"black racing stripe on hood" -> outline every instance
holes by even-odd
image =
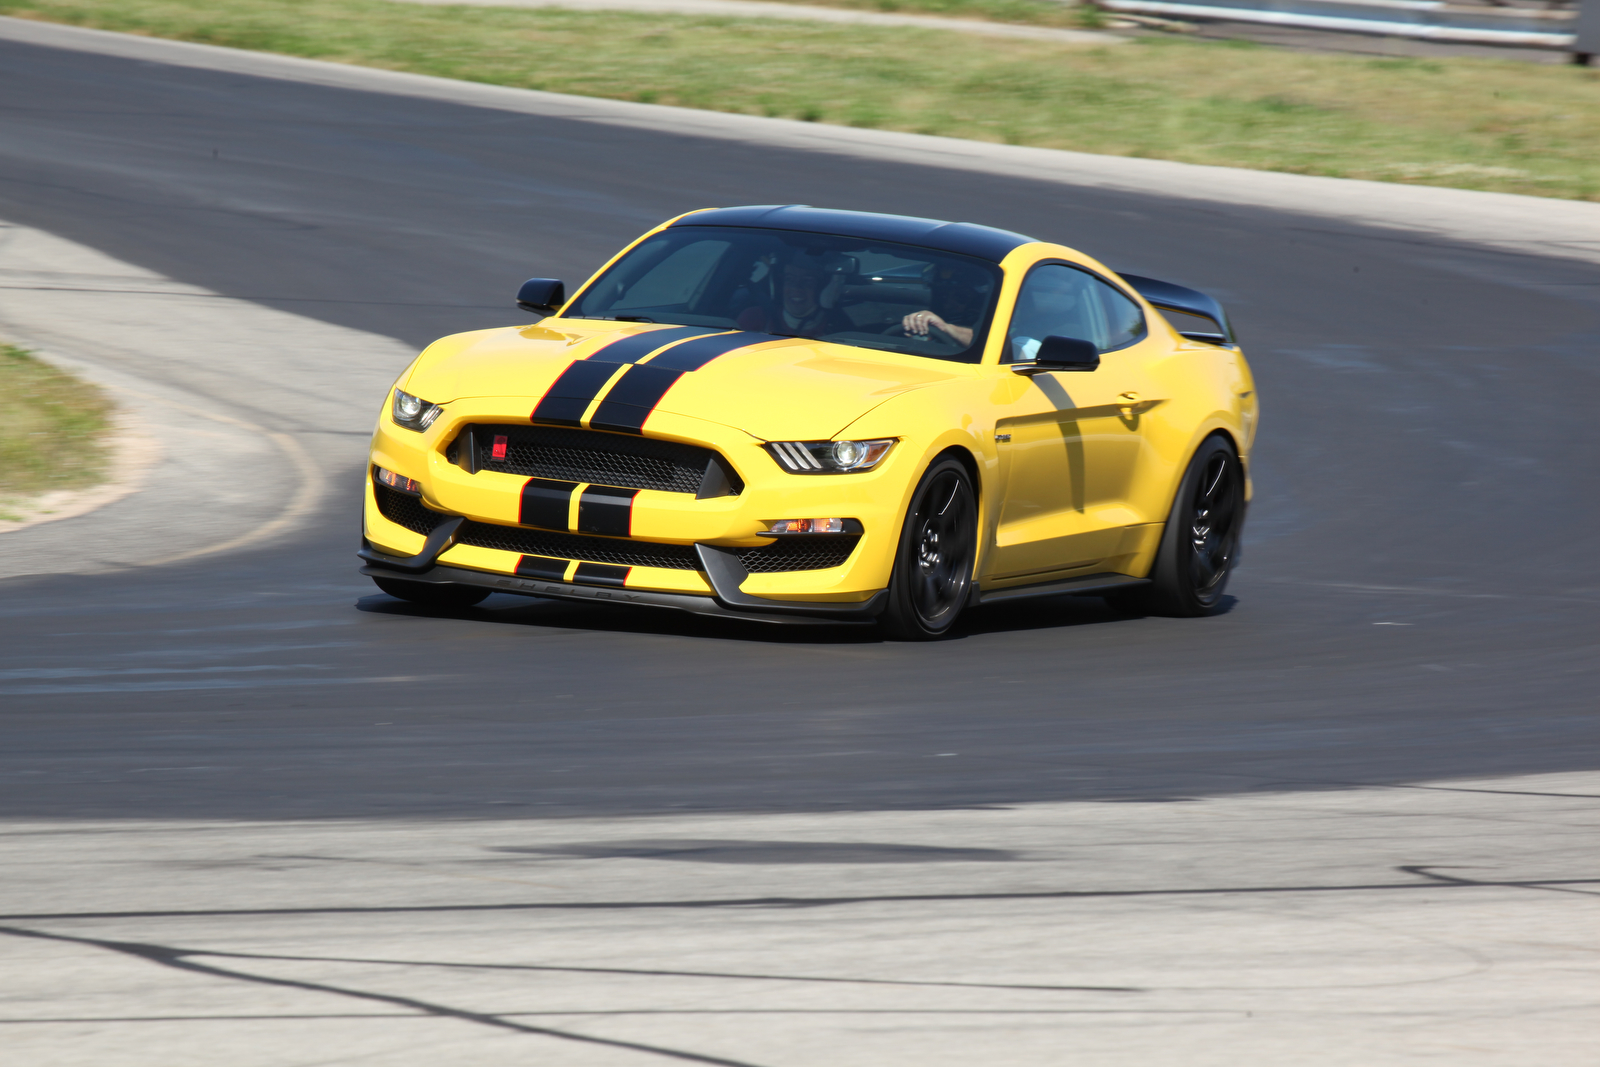
[[[590,421],[590,428],[641,435],[643,424],[671,387],[683,374],[701,369],[718,357],[743,348],[780,338],[750,331],[706,337],[683,342],[644,363],[633,365],[607,393]]]
[[[726,332],[718,327],[683,326],[669,329],[651,330],[643,333],[626,336],[603,346],[590,355],[587,359],[615,363],[632,363],[668,344],[687,338]]]
[[[652,363],[633,366],[613,387],[599,406],[590,421],[591,428],[641,435],[643,424],[667,391],[685,372],[680,370],[657,367]]]
[[[751,332],[737,332],[720,334],[684,342],[655,357],[646,365],[684,371],[699,370],[714,359],[737,349],[781,338],[773,335]]]
[[[615,363],[578,360],[569,365],[549,388],[529,417],[537,424],[580,427],[583,414],[620,365]]]

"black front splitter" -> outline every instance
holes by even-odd
[[[870,624],[882,609],[884,592],[861,604],[774,602],[772,612],[753,607],[730,608],[711,596],[666,593],[615,587],[596,587],[538,578],[528,578],[436,564],[421,572],[385,565],[372,559],[380,554],[370,550],[362,553],[367,562],[359,572],[368,576],[420,583],[470,585],[510,594],[584,602],[665,608],[721,618],[775,623],[821,625]],[[744,597],[746,603],[760,598]]]

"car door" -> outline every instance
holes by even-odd
[[[996,436],[1003,492],[984,578],[999,579],[1039,576],[1040,581],[1059,571],[1086,573],[1123,550],[1127,528],[1148,521],[1127,503],[1143,446],[1141,413],[1154,403],[1145,366],[1154,345],[1139,305],[1110,283],[1083,269],[1062,262],[1034,266],[1023,282],[1008,328],[999,385]],[[1052,334],[1092,341],[1101,352],[1101,364],[1095,371],[1018,374],[1005,364],[1030,361],[1044,338]]]

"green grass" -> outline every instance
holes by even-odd
[[[912,14],[1072,28],[1090,28],[1102,26],[1107,18],[1098,8],[1085,4],[1070,6],[1050,0],[775,0],[775,2],[798,3],[884,13]]]
[[[1600,69],[1469,59],[1400,60],[1308,54],[1159,37],[1107,47],[957,35],[929,30],[602,12],[418,6],[371,0],[0,0],[0,13],[471,80],[577,94],[1186,162],[1600,200]],[[1027,0],[917,0],[921,8],[948,1],[951,14]]]
[[[104,440],[112,405],[98,388],[37,359],[21,348],[0,344],[0,497],[18,497],[59,489],[85,487],[103,480],[108,458]],[[0,518],[13,520],[17,517],[0,507]]]

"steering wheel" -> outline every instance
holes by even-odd
[[[902,321],[896,320],[880,332],[882,336],[898,337],[918,342],[926,342],[932,339],[932,330],[924,334],[914,334],[906,331]]]

